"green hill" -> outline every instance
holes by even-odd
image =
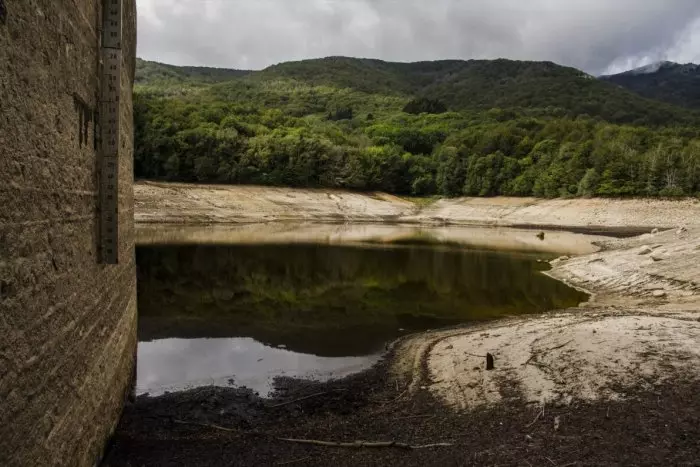
[[[614,75],[600,77],[603,80],[616,84],[648,98],[654,99],[668,103],[693,109],[700,109],[700,65],[690,64],[681,64],[670,62],[660,62],[649,66]]]
[[[230,80],[239,77],[247,75],[251,71],[203,67],[181,67],[144,60],[137,58],[136,67],[135,83],[138,85],[155,85],[175,82],[182,83],[187,82],[212,83]]]
[[[604,81],[598,80],[577,69],[560,66],[550,62],[530,62],[506,60],[480,60],[460,61],[456,60],[409,63],[393,63],[376,60],[339,57],[330,57],[322,59],[283,63],[252,74],[251,79],[268,80],[278,78],[294,79],[312,85],[325,85],[379,94],[421,96],[442,100],[452,110],[503,108],[538,108],[572,116],[584,114],[614,122],[658,125],[697,121],[697,116],[674,107],[645,99]]]
[[[451,61],[393,63],[376,60],[332,57],[275,65],[259,72],[176,67],[139,61],[135,100],[136,145],[135,168],[136,177],[206,182],[333,187],[422,195],[519,195],[556,196],[596,195],[617,196],[655,196],[688,195],[700,192],[700,148],[697,112],[644,98],[613,84],[598,80],[578,70],[547,62],[485,61]]]

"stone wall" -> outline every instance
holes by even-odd
[[[100,0],[0,0],[0,465],[53,465],[88,466],[98,461],[132,384],[136,345],[136,308],[133,236],[132,153],[133,136],[131,92],[135,62],[135,0],[124,0],[124,59],[122,75],[120,182],[120,264],[112,267],[99,263],[99,205],[95,118],[99,88]]]

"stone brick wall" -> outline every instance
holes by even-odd
[[[95,119],[99,82],[100,0],[0,0],[0,465],[42,466],[47,465],[89,466],[98,461],[131,386],[136,351],[136,308],[133,236],[132,149],[133,140],[131,92],[135,62],[135,0],[124,0],[124,60],[122,76],[120,183],[120,265],[111,267],[99,263],[99,206]]]

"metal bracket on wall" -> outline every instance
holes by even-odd
[[[120,129],[120,99],[122,56],[121,44],[122,40],[122,0],[103,0],[103,21],[101,54],[102,58],[101,71],[101,86],[99,112],[99,122],[101,130],[100,161],[100,231],[101,262],[105,264],[119,264],[119,181]]]

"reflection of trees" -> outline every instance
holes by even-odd
[[[533,260],[486,252],[444,250],[436,248],[363,248],[311,245],[269,245],[265,246],[178,246],[138,248],[140,314],[145,317],[226,319],[249,331],[294,329],[298,332],[324,332],[352,327],[395,332],[398,327],[413,328],[432,327],[439,324],[490,318],[504,314],[527,313],[573,305],[582,299],[583,295],[533,270]]]

